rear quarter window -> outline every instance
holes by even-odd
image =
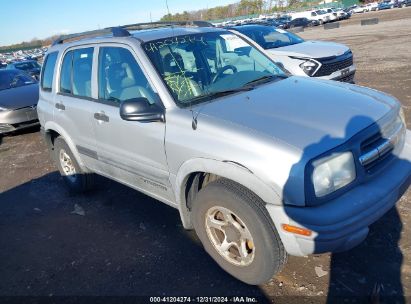
[[[42,71],[41,82],[41,86],[42,90],[46,91],[50,91],[52,90],[52,86],[54,75],[55,66],[58,53],[59,52],[52,52],[47,55]]]

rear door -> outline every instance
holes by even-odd
[[[133,50],[125,45],[111,44],[99,47],[98,64],[98,97],[97,110],[94,114],[93,119],[98,147],[99,172],[105,175],[127,184],[135,188],[173,202],[174,196],[169,181],[169,175],[164,145],[165,129],[165,122],[152,122],[144,123],[123,120],[120,116],[119,109],[121,102],[125,100],[142,97],[146,98],[148,103],[162,103],[139,64],[137,57]]]
[[[63,54],[59,71],[58,88],[58,93],[55,100],[55,120],[63,129],[66,134],[61,134],[68,140],[72,140],[78,151],[81,155],[81,158],[85,165],[91,169],[95,169],[97,158],[96,143],[93,122],[93,114],[95,110],[96,103],[92,99],[93,94],[92,89],[93,61],[95,48],[88,46],[68,50]]]

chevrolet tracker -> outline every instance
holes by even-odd
[[[49,49],[41,74],[38,116],[52,156],[69,187],[76,191],[88,190],[96,173],[102,175],[140,191],[179,210],[184,228],[195,230],[205,249],[222,268],[235,277],[249,284],[259,284],[267,281],[279,271],[286,261],[287,254],[301,256],[317,253],[344,251],[356,246],[366,238],[370,225],[392,208],[409,185],[411,150],[411,134],[407,129],[400,104],[395,98],[372,89],[334,81],[287,75],[271,58],[241,37],[229,31],[208,27],[203,24],[172,24],[152,23],[126,26],[69,36],[59,40]]]

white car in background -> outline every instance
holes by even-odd
[[[374,11],[378,10],[378,2],[372,2],[374,3],[369,3],[365,5],[366,9],[367,12]]]
[[[250,43],[258,46],[264,49],[269,56],[277,63],[283,66],[289,72],[293,75],[309,77],[353,83],[356,69],[353,60],[353,55],[350,48],[342,44],[332,42],[318,41],[306,41],[295,34],[284,30],[268,26],[258,25],[243,25],[229,28],[231,30],[240,35]]]
[[[333,13],[337,18],[339,20],[345,19],[347,14],[341,9],[332,8],[328,8],[327,11],[329,13]]]
[[[367,10],[366,6],[357,6],[353,8],[352,11],[354,13],[363,13],[367,11]]]
[[[324,22],[324,23],[328,22],[332,22],[337,20],[338,19],[336,15],[335,16],[333,12],[328,12],[324,9],[320,9],[322,10],[317,10],[316,13],[320,16],[322,16],[325,21]]]
[[[292,20],[298,18],[306,18],[309,20],[315,20],[319,22],[319,24],[321,24],[326,23],[330,21],[330,16],[326,13],[325,12],[317,13],[319,12],[315,10],[312,10],[308,11],[298,12],[290,14]]]

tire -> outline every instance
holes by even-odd
[[[57,137],[54,142],[54,158],[61,175],[63,178],[70,191],[75,193],[79,193],[87,191],[92,189],[94,184],[94,174],[87,173],[82,170],[79,165],[77,161],[66,142],[61,137]]]
[[[218,265],[234,277],[248,284],[255,285],[265,283],[281,270],[286,261],[287,256],[277,231],[263,203],[255,194],[238,184],[226,179],[220,179],[210,183],[198,193],[193,203],[192,214],[192,219],[195,230],[205,249]],[[222,239],[242,245],[247,254],[243,260],[240,256],[239,246],[231,245],[225,253],[232,256],[225,256],[216,248],[223,243]],[[207,218],[215,222],[222,230],[214,228],[206,224]],[[241,241],[241,234],[248,236]]]

